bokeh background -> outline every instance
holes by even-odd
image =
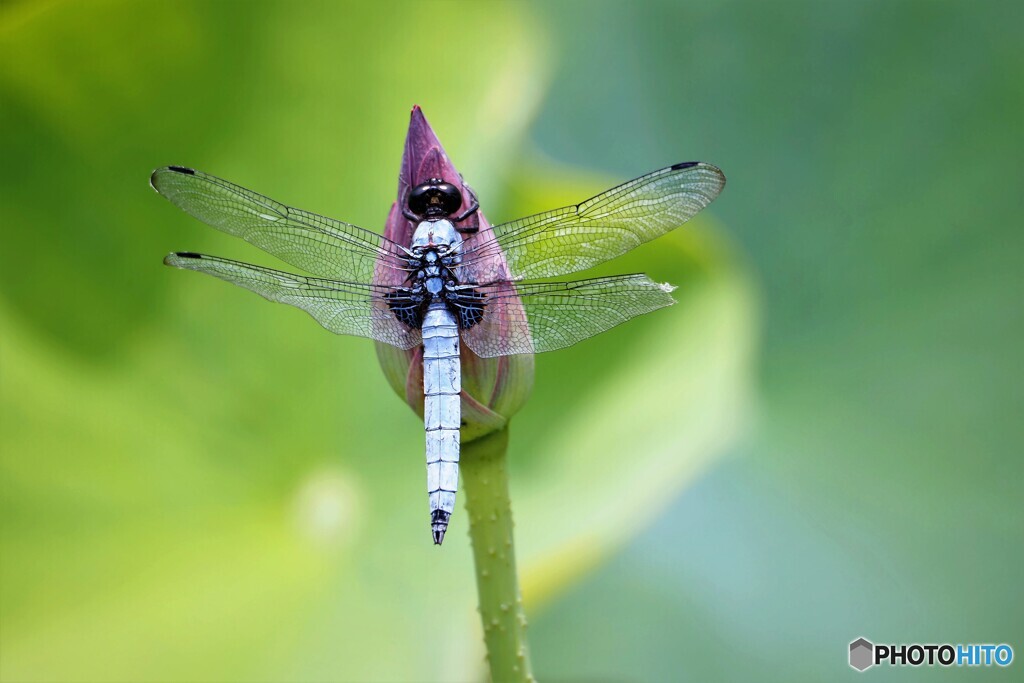
[[[161,267],[166,251],[195,250],[273,265],[273,259],[180,213],[146,187],[149,170],[168,163],[192,165],[298,206],[380,230],[394,196],[408,110],[419,103],[494,222],[569,203],[654,168],[693,158],[717,163],[730,177],[725,193],[699,220],[601,270],[643,272],[678,285],[679,304],[565,351],[538,357],[535,395],[511,425],[512,492],[535,671],[544,681],[841,680],[859,675],[846,666],[847,642],[1008,642],[1024,655],[1022,443],[1024,59],[1021,3],[989,2],[374,3],[4,2],[0,9],[0,675],[3,681],[472,681],[485,677],[468,542],[459,517],[443,550],[428,543],[420,421],[386,386],[370,341],[331,336],[303,314],[213,280]],[[929,680],[954,672],[874,670],[876,679]]]

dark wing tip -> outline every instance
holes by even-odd
[[[726,185],[726,177],[719,167],[706,162],[695,162],[691,161],[678,163],[670,167],[670,170],[675,171],[683,170],[696,167],[700,167],[714,174],[720,181],[721,185],[719,191]]]
[[[166,167],[158,168],[152,172],[150,178],[150,186],[159,193],[160,191],[158,185],[160,175],[168,171],[185,175],[195,175],[196,171],[193,169],[181,166],[171,165]]]

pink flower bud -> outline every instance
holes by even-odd
[[[461,408],[461,440],[467,442],[504,427],[511,416],[521,408],[529,394],[533,384],[534,360],[530,354],[481,359],[464,344],[460,344],[462,375]],[[416,225],[404,216],[401,204],[410,189],[432,178],[439,178],[456,186],[462,194],[463,204],[459,211],[466,209],[471,201],[472,194],[451,162],[420,109],[417,105],[412,111],[402,162],[398,190],[398,201],[392,205],[384,236],[401,245],[409,245]],[[424,409],[422,347],[406,351],[378,342],[376,348],[381,367],[393,389],[422,417]],[[469,249],[475,241],[489,240],[491,235],[490,225],[480,210],[459,225],[460,231],[477,229],[475,233],[463,234]],[[480,269],[493,273],[507,272],[503,254],[499,251],[491,257],[494,261]],[[393,286],[401,286],[400,273],[378,273],[378,280]]]

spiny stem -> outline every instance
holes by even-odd
[[[491,676],[493,683],[533,682],[525,631],[526,620],[519,591],[514,552],[513,526],[508,488],[507,455],[508,432],[506,428],[463,445],[460,466],[470,527],[470,534],[474,557],[480,610]]]

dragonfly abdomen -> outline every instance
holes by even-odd
[[[441,544],[454,508],[458,479],[461,415],[460,411],[461,371],[457,319],[442,300],[435,300],[429,305],[422,325],[424,376],[424,419],[426,438],[427,475],[432,531],[435,544]]]

